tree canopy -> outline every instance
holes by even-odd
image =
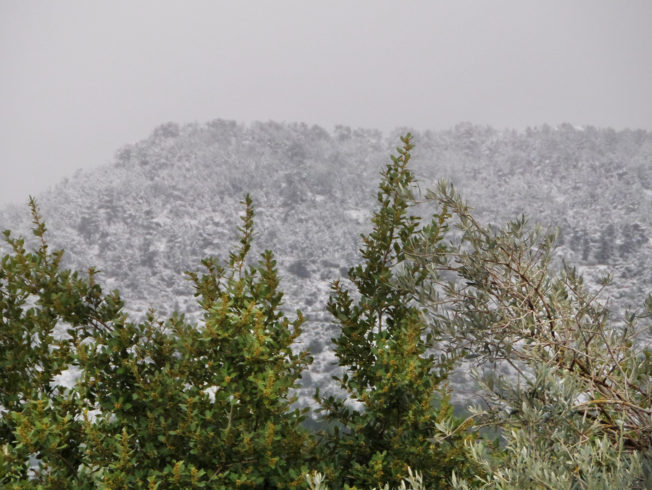
[[[63,251],[49,251],[45,226],[34,201],[30,202],[37,245],[29,251],[23,239],[4,232],[10,250],[0,262],[0,484],[7,488],[325,488],[367,488],[410,484],[414,488],[643,488],[651,486],[652,391],[650,354],[640,336],[652,311],[652,299],[619,323],[571,265],[555,265],[551,251],[555,238],[519,218],[500,228],[481,224],[451,185],[445,183],[421,197],[409,165],[414,141],[409,133],[381,175],[370,232],[363,235],[359,263],[333,284],[327,308],[337,332],[333,340],[340,392],[315,394],[316,411],[297,406],[295,393],[312,356],[295,342],[305,326],[302,312],[286,312],[274,255],[268,249],[252,260],[255,210],[247,194],[236,246],[224,260],[212,255],[202,260],[203,272],[188,272],[202,316],[196,323],[177,313],[161,320],[153,310],[141,321],[130,320],[118,291],[104,292],[98,271],[74,272],[62,266]],[[447,377],[459,362],[477,370],[480,402],[462,417],[453,414]],[[424,200],[438,211],[424,219],[417,212]],[[76,375],[71,387],[58,382],[64,373]],[[156,137],[175,138],[174,127]]]

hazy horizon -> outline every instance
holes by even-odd
[[[183,123],[223,118],[245,123],[270,120],[318,124],[330,129],[336,124],[389,130],[403,125],[420,129],[444,129],[465,121],[499,129],[558,124],[652,130],[652,30],[647,26],[652,15],[652,2],[637,0],[625,2],[598,0],[531,2],[508,0],[489,2],[376,1],[313,3],[293,1],[231,3],[202,0],[184,4],[172,1],[54,2],[31,0],[16,2],[0,0],[0,59],[3,75],[0,79],[0,205],[23,202],[76,170],[108,163],[119,146],[145,138],[157,126],[168,121]]]

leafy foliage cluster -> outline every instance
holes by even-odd
[[[652,483],[651,449],[652,437],[652,365],[644,329],[640,322],[652,315],[652,295],[647,299],[644,311],[627,313],[623,322],[616,322],[605,305],[597,300],[602,290],[594,291],[586,287],[576,269],[565,263],[555,267],[552,253],[555,236],[537,227],[529,229],[523,217],[501,228],[480,225],[451,185],[442,182],[435,191],[430,191],[427,196],[448,207],[456,217],[461,235],[455,247],[454,259],[441,266],[439,257],[423,247],[413,249],[412,258],[432,270],[434,281],[425,288],[417,284],[408,276],[404,282],[417,294],[443,338],[461,357],[465,357],[485,372],[476,376],[482,385],[483,405],[472,408],[470,419],[477,427],[487,425],[499,428],[505,448],[499,456],[480,440],[469,444],[471,458],[482,466],[486,475],[475,478],[484,488],[649,488]],[[458,429],[443,422],[437,429],[454,436]],[[443,281],[437,270],[444,270],[456,280]],[[455,478],[454,488],[468,488],[468,483]],[[610,278],[604,277],[601,289],[608,285]]]
[[[434,424],[452,415],[444,392],[440,393],[440,404],[432,404],[453,365],[453,360],[445,356],[438,358],[427,351],[433,340],[418,306],[414,304],[410,291],[396,287],[396,268],[400,266],[420,284],[427,278],[427,272],[417,262],[406,262],[406,250],[417,242],[427,242],[439,257],[447,249],[441,244],[446,228],[447,211],[434,216],[430,225],[420,228],[418,217],[408,215],[409,196],[405,191],[410,189],[414,178],[407,166],[411,157],[412,141],[408,136],[383,173],[378,196],[379,209],[372,218],[373,231],[363,238],[363,263],[351,269],[348,275],[358,299],[338,281],[334,283],[328,309],[341,328],[341,335],[334,340],[339,365],[347,369],[337,381],[347,393],[347,399],[317,396],[326,421],[335,422],[334,431],[327,436],[327,446],[332,447],[337,474],[328,475],[330,481],[339,487],[345,482],[354,482],[367,489],[384,481],[396,485],[406,475],[409,467],[418,468],[429,486],[443,486],[453,469],[465,468],[462,438],[458,437],[441,444],[431,442]],[[358,400],[360,407],[350,406],[347,400]]]
[[[177,315],[162,323],[151,314],[143,323],[128,322],[117,293],[104,297],[90,274],[87,280],[57,269],[61,253],[48,254],[46,242],[32,254],[25,251],[20,240],[9,239],[15,252],[3,260],[3,337],[3,371],[9,374],[2,386],[0,402],[4,409],[0,472],[3,484],[38,482],[49,488],[91,487],[124,488],[156,488],[289,486],[303,481],[305,455],[311,453],[311,442],[301,424],[305,413],[291,407],[293,400],[289,393],[310,360],[306,353],[294,353],[291,348],[300,331],[301,316],[291,322],[279,309],[282,296],[272,254],[266,251],[257,265],[244,264],[253,236],[253,209],[247,197],[239,250],[231,254],[226,268],[210,257],[204,261],[207,271],[204,275],[191,274],[204,315],[202,325],[190,325]],[[74,388],[52,387],[53,378],[70,365],[81,372]],[[56,340],[53,334],[58,321],[67,323],[66,335]],[[35,232],[42,239],[45,230],[32,203],[36,224]],[[32,299],[36,307],[25,308]]]
[[[203,260],[204,273],[188,273],[204,317],[195,325],[177,313],[162,322],[152,312],[141,322],[129,321],[118,292],[103,293],[92,268],[84,275],[61,268],[62,251],[50,252],[36,204],[31,201],[38,246],[28,252],[23,240],[4,233],[11,252],[2,257],[0,283],[0,485],[10,488],[326,488],[365,488],[397,486],[415,488],[633,488],[649,485],[652,432],[652,370],[649,353],[637,339],[644,313],[630,313],[622,325],[615,323],[572,268],[552,266],[552,238],[518,220],[501,229],[480,225],[451,186],[444,184],[425,196],[440,209],[425,226],[415,213],[414,177],[408,166],[413,146],[409,133],[382,174],[371,232],[363,237],[362,262],[348,271],[349,283],[334,282],[328,308],[340,333],[333,341],[341,374],[336,378],[342,393],[316,394],[321,430],[309,429],[307,408],[298,408],[293,393],[312,358],[295,345],[304,321],[300,311],[292,320],[284,310],[274,255],[265,250],[256,263],[249,258],[254,234],[252,201],[247,195],[238,245],[225,262],[211,256]],[[483,402],[463,421],[453,416],[446,379],[455,365],[463,360],[477,368]],[[73,386],[64,387],[56,380],[70,372],[78,373]],[[489,426],[501,437],[495,443],[478,431]],[[514,375],[501,378],[500,364],[508,366]]]

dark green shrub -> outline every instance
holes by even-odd
[[[294,354],[291,348],[303,321],[301,314],[292,322],[279,309],[282,298],[273,255],[267,250],[257,265],[245,265],[253,234],[253,209],[248,196],[239,249],[232,253],[225,267],[213,258],[205,259],[206,274],[191,274],[205,318],[199,325],[190,325],[179,315],[161,323],[152,314],[142,323],[127,322],[117,295],[104,296],[92,277],[84,281],[68,271],[59,272],[60,251],[49,256],[45,241],[35,253],[24,252],[21,241],[10,241],[15,252],[3,258],[2,278],[2,361],[6,374],[1,394],[4,407],[0,480],[5,485],[43,485],[47,488],[103,487],[110,488],[185,488],[286,487],[303,485],[313,444],[306,430],[301,427],[305,412],[293,408],[290,393],[310,359],[307,353]],[[50,388],[53,378],[70,364],[81,369],[81,378],[72,390]],[[71,323],[66,339],[54,340],[53,333],[58,320]],[[34,208],[36,231],[41,239],[45,230]],[[27,308],[27,295],[34,295],[37,308]]]
[[[325,436],[328,458],[326,473],[328,483],[338,488],[346,484],[368,489],[383,484],[398,485],[408,474],[408,467],[422,473],[426,487],[446,486],[454,469],[463,474],[468,473],[464,448],[465,435],[456,435],[439,444],[432,441],[435,424],[451,416],[443,384],[453,364],[453,360],[444,356],[438,357],[428,352],[433,339],[411,292],[399,287],[396,281],[397,270],[409,271],[419,285],[426,277],[426,271],[415,262],[407,260],[406,251],[416,241],[427,241],[434,255],[446,253],[442,241],[446,228],[447,213],[445,209],[427,226],[419,227],[420,218],[407,214],[411,201],[409,193],[415,179],[408,167],[412,142],[409,134],[402,139],[403,145],[382,174],[378,195],[379,208],[372,217],[373,229],[369,235],[363,236],[362,263],[349,271],[348,276],[355,289],[351,292],[339,282],[334,283],[328,309],[341,329],[339,336],[334,339],[336,355],[345,372],[338,380],[347,398],[317,396],[324,418],[334,426]]]

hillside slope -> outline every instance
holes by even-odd
[[[243,196],[249,191],[255,202],[258,251],[268,247],[277,254],[287,309],[301,308],[308,319],[303,340],[317,356],[305,386],[328,381],[331,372],[329,339],[334,335],[324,308],[331,281],[343,277],[356,260],[360,234],[368,229],[378,176],[405,129],[386,136],[379,131],[338,127],[332,132],[302,124],[257,123],[247,126],[217,119],[205,124],[178,125],[170,122],[157,128],[149,138],[119,150],[112,164],[91,172],[80,172],[38,197],[54,246],[65,248],[67,265],[82,269],[94,264],[101,269],[105,287],[120,289],[130,311],[140,314],[153,305],[162,316],[176,310],[192,315],[195,310],[192,290],[183,272],[200,268],[200,259],[209,254],[225,256],[234,242]],[[462,124],[443,132],[415,132],[414,169],[424,189],[443,178],[451,180],[473,206],[481,220],[498,224],[523,213],[533,221],[560,228],[559,255],[580,266],[590,280],[609,270],[615,274],[610,294],[616,309],[639,304],[652,287],[652,133],[575,127],[544,127],[518,132]],[[27,206],[6,208],[0,212],[0,226],[28,236],[30,223]]]

